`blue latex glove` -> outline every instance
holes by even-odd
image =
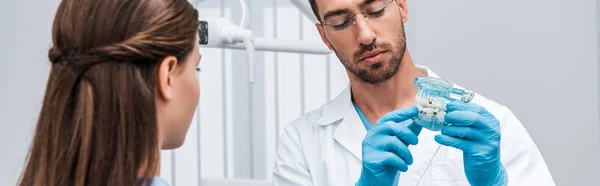
[[[435,135],[435,140],[442,145],[454,147],[463,151],[464,169],[467,178],[470,184],[474,186],[503,186],[508,184],[508,176],[506,171],[501,162],[500,153],[500,142],[501,138],[500,129],[500,122],[490,113],[484,108],[478,105],[472,103],[452,102],[447,105],[447,113],[444,120],[452,125],[443,128],[440,135]]]
[[[418,110],[415,106],[398,110],[388,113],[379,119],[374,127],[367,134],[362,144],[362,167],[361,176],[356,185],[359,186],[368,186],[372,185],[383,186],[388,186],[392,185],[399,171],[407,172],[408,168],[413,162],[413,157],[407,146],[410,145],[415,145],[419,142],[417,136],[423,128],[411,122],[413,121],[409,119],[414,117],[418,114]]]

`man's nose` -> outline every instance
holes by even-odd
[[[358,36],[357,41],[359,44],[366,45],[370,45],[375,42],[376,36],[376,35],[367,23],[362,14],[358,14],[355,18],[355,23],[358,30]]]

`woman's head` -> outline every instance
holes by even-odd
[[[198,14],[186,0],[103,0],[99,1],[77,0],[63,0],[58,8],[53,27],[53,46],[48,53],[52,65],[43,104],[25,171],[22,176],[21,185],[134,185],[140,178],[153,176],[158,172],[159,148],[177,148],[182,144],[198,101],[199,91],[196,70],[200,57],[197,38]]]

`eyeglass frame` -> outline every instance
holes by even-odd
[[[368,7],[364,7],[359,13],[349,14],[347,14],[349,21],[352,21],[352,24],[349,26],[341,30],[335,30],[335,28],[334,28],[334,32],[340,32],[345,30],[356,24],[356,16],[360,14],[362,14],[366,22],[367,21],[369,20],[368,15],[370,13],[374,13],[372,12],[366,12],[366,9],[370,8]],[[390,1],[386,2],[384,6],[379,10],[373,12],[376,12],[381,11],[387,8],[391,3],[397,1],[395,0],[388,0]],[[323,23],[324,20],[319,19],[320,23],[323,27],[329,26],[331,27],[335,27],[336,26],[332,26],[332,23]]]

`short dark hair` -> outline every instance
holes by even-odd
[[[321,22],[321,19],[318,13],[318,8],[316,2],[316,0],[309,0],[311,7],[318,21]]]

